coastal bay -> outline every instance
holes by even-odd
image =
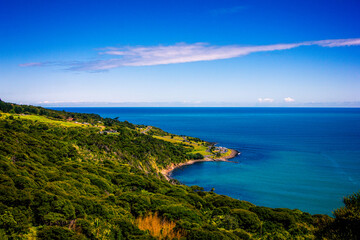
[[[261,206],[295,208],[315,214],[322,213],[330,215],[333,210],[343,205],[342,197],[357,191],[360,187],[360,149],[360,109],[332,108],[203,108],[65,108],[65,110],[79,112],[93,112],[105,117],[116,118],[139,124],[155,126],[171,133],[195,137],[233,149],[239,150],[242,154],[231,160],[239,164],[230,164],[226,162],[201,162],[175,169],[172,173],[172,177],[187,185],[197,185],[209,190],[214,187],[217,193],[224,194],[239,199],[246,200]]]

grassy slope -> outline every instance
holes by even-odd
[[[36,122],[39,122],[47,124],[54,126],[71,127],[89,127],[92,125],[89,125],[81,123],[75,123],[75,121],[70,121],[58,120],[50,119],[44,116],[35,115],[27,114],[16,114],[6,113],[2,113],[2,118],[6,119],[7,117],[11,116],[16,117],[20,119],[29,120]]]
[[[152,239],[151,233],[138,229],[136,220],[149,214],[176,224],[175,230],[188,239],[274,239],[313,239],[314,221],[319,218],[297,210],[257,207],[250,203],[204,191],[200,188],[171,184],[158,175],[159,170],[166,167],[169,163],[186,161],[186,153],[203,152],[208,144],[197,139],[188,138],[190,142],[183,142],[183,137],[170,135],[154,127],[144,135],[139,132],[140,127],[115,122],[107,129],[116,129],[117,134],[102,134],[98,133],[106,126],[93,126],[66,121],[67,116],[61,117],[63,113],[59,112],[60,119],[52,110],[51,115],[58,118],[41,115],[24,115],[12,113],[0,113],[0,172],[0,238],[13,237],[51,239],[61,236],[57,239]],[[111,120],[100,119],[105,123]],[[98,123],[98,119],[92,123]]]
[[[207,142],[200,139],[186,136],[180,136],[173,134],[168,133],[163,131],[163,130],[157,128],[151,127],[148,131],[144,131],[142,127],[139,132],[145,132],[143,133],[148,134],[158,139],[169,142],[174,144],[181,145],[188,149],[189,149],[189,153],[194,154],[200,154],[203,156],[210,158],[219,158],[228,156],[231,154],[231,150],[228,151],[224,153],[221,153],[217,156],[216,157],[217,150],[210,151],[210,148],[214,145],[211,143]]]
[[[159,136],[153,135],[155,138],[169,142],[179,144],[183,144],[187,146],[190,146],[192,150],[191,151],[192,155],[193,154],[199,153],[204,156],[211,154],[205,150],[209,149],[207,148],[209,147],[205,144],[207,143],[198,143],[193,141],[185,142],[183,138],[183,137],[178,136],[174,136],[172,139],[171,136]]]

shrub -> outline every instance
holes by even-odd
[[[251,238],[250,234],[245,231],[246,230],[240,229],[235,229],[233,232],[236,236],[243,240],[250,240]]]
[[[117,237],[116,239],[145,239],[144,235],[145,233],[141,230],[138,227],[127,220],[121,219],[117,219],[113,222],[115,222],[116,226],[118,226],[120,230],[116,233]],[[132,236],[141,236],[141,238],[135,238]]]
[[[343,199],[345,206],[337,209],[333,213],[336,219],[326,218],[321,216],[317,218],[317,225],[320,227],[316,234],[319,238],[338,239],[360,239],[360,192],[351,195]]]
[[[265,207],[254,207],[249,209],[251,210],[249,211],[255,212],[262,221],[269,221],[275,224],[277,223],[281,224],[284,228],[288,229],[291,226],[296,223],[294,216],[290,215],[290,212],[285,210],[286,209],[275,209],[275,210]]]
[[[88,220],[84,219],[80,219],[76,221],[76,226],[78,230],[88,238],[93,239],[95,238],[94,234],[92,232],[93,228]]]
[[[220,207],[227,206],[231,208],[235,208],[244,209],[248,210],[250,208],[256,206],[246,201],[237,200],[227,196],[221,195],[209,195],[209,196],[210,199],[207,200],[211,201],[214,207]]]
[[[166,220],[159,217],[157,212],[153,213],[155,214],[149,213],[146,216],[137,218],[136,221],[137,226],[142,230],[149,231],[151,235],[159,239],[179,239],[185,235],[185,232],[180,230],[175,230],[176,223],[175,222]]]
[[[69,229],[57,226],[47,226],[38,232],[38,238],[41,240],[69,240],[74,239],[74,233],[71,231]]]
[[[222,240],[226,240],[235,239],[235,236],[231,233],[222,231],[205,229],[195,229],[191,231],[190,231],[186,239],[191,240],[217,240],[221,239]]]
[[[256,214],[247,210],[241,209],[233,209],[231,213],[233,217],[234,216],[235,216],[239,224],[239,227],[243,229],[247,230],[251,232],[255,232],[260,228],[261,224],[260,220]]]
[[[159,209],[159,213],[163,216],[171,220],[178,220],[182,219],[187,220],[193,222],[199,222],[200,218],[197,211],[195,209],[191,209],[184,206],[180,204],[170,204],[172,205],[161,206]]]

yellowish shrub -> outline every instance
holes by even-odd
[[[147,230],[153,236],[161,240],[162,239],[179,239],[185,235],[183,231],[175,231],[174,229],[176,225],[176,223],[175,222],[166,220],[159,217],[157,212],[153,213],[155,214],[150,213],[145,216],[136,219],[136,223],[139,228],[140,229],[145,231]]]

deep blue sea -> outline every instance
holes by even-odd
[[[88,113],[97,113],[103,117],[118,118],[137,124],[142,124],[155,126],[172,133],[198,137],[211,142],[215,142],[219,145],[238,150],[242,154],[234,159],[235,163],[221,162],[205,162],[183,167],[174,171],[172,176],[186,185],[199,185],[208,190],[214,187],[216,193],[227,195],[239,199],[249,201],[257,205],[277,208],[282,207],[301,210],[316,214],[330,214],[336,208],[342,206],[342,197],[360,190],[360,109],[350,108],[55,108],[59,110]]]

